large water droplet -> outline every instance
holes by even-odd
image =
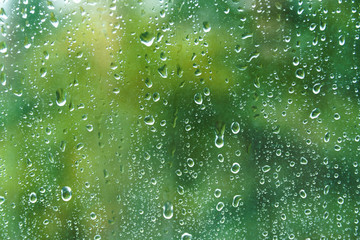
[[[167,70],[167,66],[165,63],[164,65],[158,68],[158,72],[162,78],[167,78],[168,75]]]
[[[7,51],[7,46],[5,42],[3,41],[1,41],[0,44],[0,53],[6,53]]]
[[[231,171],[233,174],[237,174],[240,170],[240,166],[239,163],[235,163],[237,162],[233,163],[232,168],[231,166]]]
[[[55,15],[52,11],[50,14],[50,21],[52,25],[56,28],[58,27],[59,23],[55,16]]]
[[[56,102],[58,106],[64,106],[66,103],[66,95],[67,95],[65,90],[61,88],[59,88],[56,92]]]
[[[209,22],[205,21],[203,23],[203,28],[204,32],[209,32],[211,30],[211,26],[210,26]]]
[[[265,173],[270,171],[271,169],[272,168],[268,165],[264,165],[262,168],[262,171]]]
[[[300,159],[300,163],[301,165],[305,165],[309,162],[308,161],[305,157],[301,157]]]
[[[145,32],[140,34],[140,42],[146,46],[149,47],[152,45],[155,39],[155,36],[149,33],[150,32]]]
[[[313,93],[315,94],[319,94],[322,86],[321,85],[320,83],[316,83],[313,87]]]
[[[4,203],[5,202],[5,198],[2,196],[0,196],[0,205]]]
[[[149,115],[145,117],[144,120],[145,124],[149,125],[153,125],[155,122],[155,120],[153,116],[151,115]]]
[[[312,119],[314,119],[318,118],[321,113],[319,109],[318,108],[314,108],[316,109],[313,109],[310,115],[311,120]]]
[[[191,240],[192,239],[192,235],[188,233],[184,233],[183,235],[182,233],[181,240]]]
[[[306,199],[307,195],[305,191],[306,190],[301,189],[299,193],[300,197],[304,199],[305,197]]]
[[[201,105],[203,102],[202,94],[201,93],[197,93],[194,95],[194,99],[195,103]]]
[[[231,125],[231,130],[233,134],[236,134],[240,132],[240,124],[237,122],[233,122]]]
[[[305,77],[305,72],[302,68],[298,68],[300,69],[297,69],[295,73],[296,77],[300,79],[304,79]]]
[[[328,132],[326,132],[324,138],[324,142],[329,142],[330,138],[330,133]]]
[[[215,139],[215,146],[218,148],[222,148],[224,145],[224,136],[222,135],[218,136],[220,135],[216,134]]]
[[[29,197],[29,201],[32,203],[38,202],[37,201],[37,196],[35,192],[32,192]]]
[[[70,187],[66,186],[62,188],[61,193],[61,197],[63,201],[70,201],[72,197],[72,191]]]
[[[166,202],[163,207],[163,217],[166,219],[171,219],[173,216],[173,204],[172,206],[171,202]]]
[[[343,35],[342,34],[339,38],[339,45],[342,46],[345,44],[345,36]]]
[[[238,207],[241,200],[242,199],[240,195],[236,195],[233,197],[232,206],[234,207]]]

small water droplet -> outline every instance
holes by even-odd
[[[5,73],[3,72],[1,72],[0,77],[0,82],[2,86],[5,86],[7,81],[7,78]]]
[[[144,120],[145,124],[148,125],[154,125],[155,121],[154,117],[151,115],[149,115],[145,117]]]
[[[324,195],[327,195],[329,193],[330,187],[331,186],[327,185],[324,187]]]
[[[149,88],[151,88],[153,84],[151,80],[148,78],[146,78],[145,81],[145,85]]]
[[[214,194],[215,198],[219,198],[221,195],[221,189],[215,189]]]
[[[146,46],[149,47],[152,45],[155,39],[155,36],[151,34],[148,32],[144,32],[140,34],[140,42]]]
[[[163,207],[163,217],[166,219],[171,219],[173,216],[173,204],[172,206],[171,202],[166,202]]]
[[[316,109],[313,109],[310,115],[311,120],[312,119],[314,119],[318,118],[321,113],[319,108],[314,108]]]
[[[29,197],[29,198],[30,203],[36,203],[37,201],[37,196],[35,192],[32,192]]]
[[[97,219],[96,218],[96,214],[93,212],[90,213],[90,218],[93,220]]]
[[[187,163],[189,167],[193,167],[195,163],[193,159],[192,158],[188,158],[187,161]]]
[[[215,139],[215,144],[217,148],[222,148],[224,145],[224,137],[225,136],[221,135],[220,136],[216,134]]]
[[[72,191],[70,187],[66,186],[62,188],[61,193],[61,197],[63,201],[70,201],[72,197]]]

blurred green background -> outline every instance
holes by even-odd
[[[360,113],[359,83],[360,41],[360,9],[358,0],[274,0],[59,0],[55,1],[0,0],[0,239],[360,239],[359,227],[360,187],[359,169]]]

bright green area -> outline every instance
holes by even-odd
[[[0,3],[0,224],[0,239],[359,239],[360,198],[359,157],[360,145],[359,117],[360,7],[356,0],[322,1],[179,0],[59,1],[8,1]]]

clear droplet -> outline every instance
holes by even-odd
[[[342,34],[339,38],[339,45],[342,46],[345,44],[345,36],[343,35]]]
[[[35,192],[32,192],[29,197],[29,198],[30,203],[36,203],[37,201],[37,196]]]
[[[155,121],[154,117],[151,115],[149,115],[145,117],[144,120],[145,124],[148,125],[154,125]]]
[[[315,94],[319,94],[322,86],[320,83],[316,83],[313,87],[313,93]]]
[[[210,26],[209,22],[205,21],[203,23],[203,28],[204,32],[209,32],[211,30],[211,26]]]
[[[238,134],[240,131],[240,124],[237,122],[233,122],[231,125],[231,130],[233,134]]]
[[[195,163],[193,159],[192,158],[188,158],[187,161],[187,163],[189,167],[193,167]]]
[[[331,186],[327,185],[324,187],[324,195],[327,195],[329,193],[330,187]]]
[[[158,72],[162,78],[167,78],[168,74],[167,70],[167,66],[165,63],[164,65],[158,68]]]
[[[242,199],[240,195],[236,195],[233,197],[232,206],[234,207],[238,207],[241,200]]]
[[[314,108],[316,109],[313,109],[310,115],[311,120],[312,119],[314,119],[318,118],[321,113],[319,108]]]
[[[0,196],[0,205],[4,203],[5,202],[5,198],[2,196]]]
[[[140,34],[140,42],[146,46],[149,47],[152,45],[155,39],[155,36],[149,33],[150,32],[145,32]]]
[[[224,139],[223,135],[220,136],[216,134],[215,139],[215,146],[218,148],[222,148],[224,145]]]
[[[93,220],[97,219],[96,218],[96,214],[93,212],[90,213],[90,218]]]
[[[309,162],[308,161],[305,157],[301,157],[300,160],[300,164],[305,165]]]
[[[173,216],[173,204],[172,206],[171,202],[166,202],[163,207],[163,217],[166,219],[171,219]]]
[[[52,11],[50,14],[50,21],[52,25],[56,28],[58,27],[59,23],[55,16],[55,15]]]
[[[216,206],[216,210],[219,211],[220,211],[224,208],[225,204],[222,202],[218,202],[218,204]]]
[[[183,233],[181,237],[181,240],[191,240],[192,239],[192,235],[188,233]]]
[[[324,142],[329,142],[330,140],[330,133],[328,132],[326,132],[324,138]]]
[[[58,106],[64,106],[66,103],[66,95],[67,95],[65,90],[61,88],[59,88],[56,92],[56,102]]]
[[[299,193],[300,197],[304,199],[305,197],[306,199],[307,195],[305,191],[306,190],[301,189]]]
[[[233,174],[237,174],[240,170],[240,166],[239,163],[235,163],[237,162],[233,163],[232,168],[231,166],[231,171]]]
[[[5,42],[6,41],[1,41],[0,44],[0,53],[6,53],[7,51],[7,46]]]
[[[203,102],[202,94],[201,93],[197,93],[194,95],[194,99],[195,103],[201,105]]]
[[[270,171],[271,169],[272,168],[268,165],[264,165],[262,168],[262,171],[265,173]]]
[[[47,69],[45,67],[41,67],[43,68],[40,68],[40,75],[41,77],[45,77],[47,73]]]
[[[221,189],[215,189],[214,194],[215,197],[218,198],[221,196]]]
[[[304,79],[305,77],[305,72],[302,68],[298,68],[300,69],[297,69],[295,73],[296,77],[300,79]]]
[[[62,188],[61,193],[61,197],[63,201],[70,201],[72,197],[72,191],[70,187],[66,186]]]

